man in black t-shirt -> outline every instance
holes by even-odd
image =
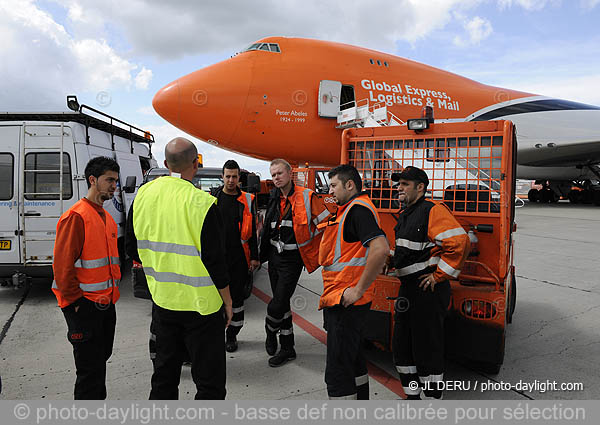
[[[226,332],[226,350],[231,353],[238,349],[237,337],[244,323],[244,288],[248,278],[248,273],[253,271],[259,267],[256,231],[256,217],[253,199],[254,195],[241,191],[238,186],[240,175],[240,168],[237,162],[229,159],[222,168],[224,185],[211,192],[217,199],[217,206],[222,218],[224,226],[224,236],[226,252],[226,260],[231,278],[230,289],[233,303],[232,307],[233,313],[232,321]]]
[[[319,261],[323,268],[323,283],[324,287],[319,304],[319,309],[323,309],[324,326],[327,331],[327,359],[325,377],[329,399],[369,399],[369,389],[366,362],[362,349],[366,318],[373,298],[372,283],[382,270],[389,253],[389,246],[384,232],[380,227],[377,211],[367,194],[361,191],[362,183],[360,176],[355,168],[349,165],[341,165],[329,171],[330,191],[339,206],[336,215],[327,221],[319,252]]]

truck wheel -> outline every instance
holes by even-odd
[[[501,351],[499,357],[493,362],[482,362],[480,366],[480,370],[484,373],[492,375],[498,374],[502,366],[505,352],[505,337],[506,331],[505,329],[499,338],[500,338],[500,343]],[[505,324],[505,328],[506,330],[506,322]]]
[[[509,300],[509,305],[507,313],[507,323],[512,323],[512,319],[516,306],[516,279],[514,273],[514,268],[511,272],[511,278]]]
[[[596,190],[594,191],[593,192],[593,201],[594,205],[599,206],[600,206],[600,190]]]

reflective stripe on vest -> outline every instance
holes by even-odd
[[[377,213],[369,204],[358,199],[354,199],[345,210],[339,222],[337,232],[335,250],[334,258],[332,264],[322,268],[326,271],[335,272],[341,272],[345,267],[352,266],[366,266],[367,256],[368,258],[369,248],[367,247],[364,257],[355,257],[346,262],[340,262],[341,254],[342,256],[341,249],[343,233],[343,224],[348,213],[353,205],[359,204],[368,208],[372,211],[375,217],[377,218]]]
[[[83,291],[88,292],[96,292],[100,291],[105,290],[112,287],[118,287],[120,281],[119,279],[111,280],[106,281],[97,283],[80,283],[79,286]],[[54,289],[58,289],[58,287],[55,280],[53,280],[51,288]]]
[[[411,264],[411,265],[396,270],[396,276],[400,277],[412,274],[426,269],[431,266],[437,265],[440,261],[440,257],[435,256],[424,262]]]
[[[201,254],[195,246],[176,244],[177,243],[156,242],[145,240],[138,240],[138,249],[148,249],[155,252],[174,253],[181,255],[201,257]]]
[[[178,283],[196,288],[201,287],[213,286],[212,278],[208,277],[193,277],[176,273],[170,272],[159,272],[155,271],[152,267],[143,267],[146,276],[150,276],[154,278],[157,282],[166,283]]]
[[[329,210],[325,209],[322,213],[313,220],[313,222],[315,225],[315,226],[321,223],[322,222],[330,215]]]
[[[77,268],[92,269],[106,266],[110,264],[119,265],[120,261],[118,257],[106,257],[101,259],[91,260],[85,260],[79,259],[73,264]]]
[[[283,250],[287,250],[289,251],[298,249],[300,247],[296,244],[283,244]],[[275,246],[276,248],[278,245],[279,244],[275,241],[271,239],[270,241],[271,245]]]
[[[407,239],[403,239],[399,238],[398,240],[397,238],[395,243],[396,247],[402,247],[407,248],[414,251],[420,251],[430,247],[434,247],[435,245],[434,243],[428,242],[417,242],[411,241]]]

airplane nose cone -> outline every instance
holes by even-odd
[[[180,120],[180,93],[179,80],[176,80],[159,90],[154,97],[152,103],[153,107],[158,114],[173,125],[179,128]]]
[[[179,108],[175,126],[187,133],[223,148],[229,147],[234,134],[240,122],[245,107],[251,80],[251,65],[249,61],[243,58],[235,57],[230,59],[204,68],[182,77],[177,80],[177,89],[167,87],[163,89],[164,94],[157,94],[155,99],[164,96],[170,100],[172,96],[169,92],[178,93],[174,98],[178,98]],[[165,106],[169,109],[170,101],[165,100]]]

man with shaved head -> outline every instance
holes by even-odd
[[[180,173],[186,170],[191,170],[192,165],[197,158],[198,152],[196,147],[190,140],[180,137],[178,137],[171,140],[165,147],[165,165],[171,172]],[[192,171],[196,172],[198,167],[196,162],[196,168]]]
[[[152,326],[156,339],[156,354],[150,399],[178,399],[178,389],[183,359],[187,350],[191,358],[191,374],[197,389],[195,399],[224,399],[226,394],[225,351],[224,328],[229,325],[232,315],[232,302],[229,290],[229,280],[222,237],[223,227],[214,197],[194,186],[192,180],[198,168],[198,156],[196,147],[190,140],[179,137],[170,141],[165,148],[165,165],[170,171],[170,176],[161,177],[140,187],[129,216],[127,244],[133,247],[134,259],[142,264],[153,301]]]

